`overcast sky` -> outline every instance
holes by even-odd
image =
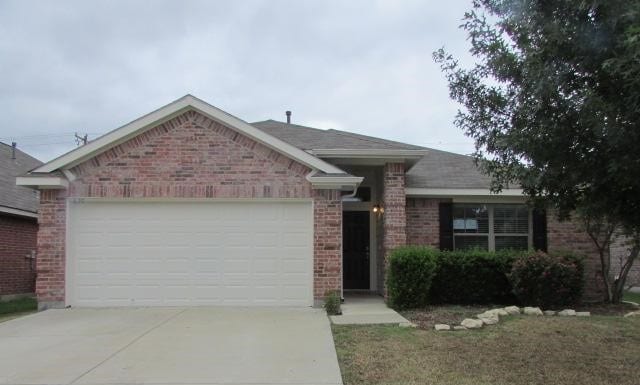
[[[0,0],[0,142],[18,141],[18,147],[45,162],[75,147],[74,132],[89,134],[90,140],[189,93],[249,122],[268,119],[285,120],[284,110],[293,110],[293,123],[323,128],[334,128],[466,154],[473,152],[473,142],[452,124],[458,105],[449,99],[447,86],[439,67],[432,61],[432,52],[443,46],[468,63],[466,35],[457,28],[465,11],[470,8],[470,0],[370,1],[243,1],[14,1]]]

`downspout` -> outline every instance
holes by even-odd
[[[354,185],[354,188],[352,193],[345,195],[342,196],[342,198],[352,198],[356,196],[358,189],[359,185]]]

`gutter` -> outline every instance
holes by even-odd
[[[364,177],[353,176],[349,174],[337,175],[318,175],[318,172],[314,170],[307,174],[306,178],[312,185],[313,189],[328,189],[351,190],[356,190],[360,184],[364,179]]]

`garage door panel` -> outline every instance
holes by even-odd
[[[252,272],[253,270],[254,275],[259,274],[263,274],[267,273],[272,274],[277,274],[281,271],[281,267],[280,262],[277,258],[266,258],[262,257],[261,259],[255,259],[253,262],[253,267]]]
[[[312,304],[312,204],[303,202],[291,203],[272,202],[158,203],[91,202],[70,204],[70,252],[69,304],[79,306],[114,306],[253,305],[307,306]]]

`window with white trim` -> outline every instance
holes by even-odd
[[[463,204],[453,204],[452,218],[453,216],[454,249],[480,248],[492,251],[497,251],[507,249],[513,249],[524,250],[532,247],[532,236],[531,213],[527,205],[515,204],[475,204],[465,203]]]

